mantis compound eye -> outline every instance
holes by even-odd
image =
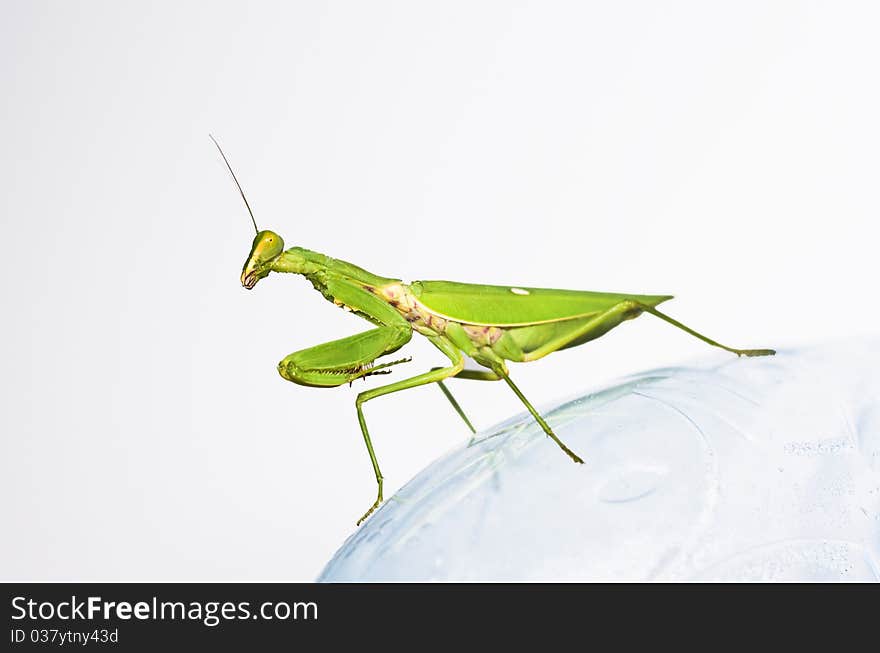
[[[266,230],[258,232],[252,244],[251,258],[257,257],[264,263],[272,260],[282,253],[284,246],[283,239],[277,234],[271,231]]]

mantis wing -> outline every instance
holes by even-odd
[[[446,281],[416,281],[409,287],[420,303],[437,315],[465,324],[506,327],[535,325],[596,316],[627,300],[631,300],[653,307],[673,297],[669,295],[643,295],[522,287],[498,286],[471,284]]]

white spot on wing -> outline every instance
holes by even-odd
[[[530,295],[529,291],[521,288],[515,287],[513,287],[509,289],[513,293],[519,295]]]

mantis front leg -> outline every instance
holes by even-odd
[[[387,373],[386,368],[409,359],[374,365],[376,359],[397,350],[410,340],[412,332],[408,325],[388,325],[365,332],[295,352],[284,358],[278,365],[279,372],[284,379],[303,385],[318,387],[335,387],[369,375]],[[371,513],[382,499],[382,478],[362,413],[361,404],[371,397],[362,392],[357,399],[358,416],[379,487],[378,501],[358,523]],[[387,386],[389,392],[421,384],[416,381],[420,376],[410,380]]]
[[[385,368],[409,360],[405,359],[378,365],[374,365],[375,360],[400,348],[410,340],[412,332],[408,326],[388,325],[295,352],[284,358],[278,365],[279,372],[283,378],[301,385],[316,387],[335,387],[365,376],[386,373]]]
[[[377,509],[383,498],[383,479],[371,441],[362,408],[364,403],[380,396],[403,390],[441,381],[457,374],[463,370],[464,364],[464,359],[459,351],[450,343],[440,336],[428,338],[450,359],[453,365],[446,367],[433,369],[425,373],[384,386],[373,389],[360,393],[356,400],[356,406],[359,423],[372,464],[378,487],[377,497],[374,503],[358,521],[358,526]]]

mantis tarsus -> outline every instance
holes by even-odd
[[[240,278],[244,288],[251,289],[271,272],[303,274],[327,300],[377,325],[374,329],[291,353],[277,365],[281,377],[298,384],[316,387],[336,387],[367,376],[388,374],[392,366],[409,361],[405,358],[376,364],[376,360],[397,351],[410,340],[414,331],[424,336],[449,359],[450,364],[383,386],[361,392],[356,399],[357,416],[379,488],[376,500],[356,524],[362,523],[382,502],[383,479],[364,418],[363,405],[376,397],[436,382],[469,429],[476,430],[443,381],[450,378],[505,382],[545,432],[576,464],[584,462],[560,440],[511,379],[505,362],[531,362],[559,350],[581,345],[644,313],[650,313],[709,344],[745,356],[774,355],[773,349],[737,349],[720,344],[657,310],[656,306],[673,297],[669,295],[643,295],[471,284],[446,281],[418,281],[411,283],[375,275],[353,264],[296,246],[285,250],[282,238],[275,231],[259,230],[245,195],[219,144],[213,138],[244,201],[257,232]],[[482,371],[464,369],[466,355],[486,369]]]

